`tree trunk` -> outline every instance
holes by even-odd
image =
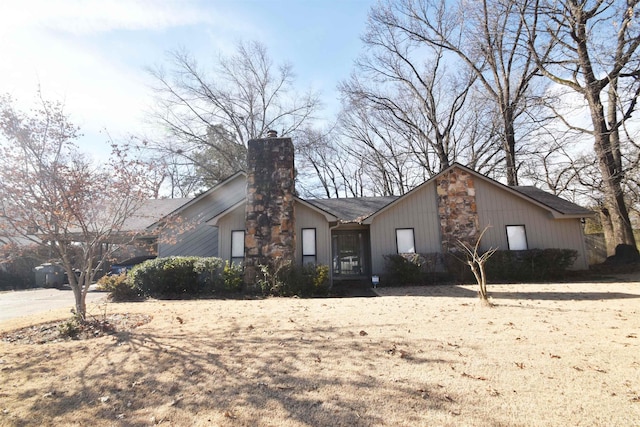
[[[615,247],[616,247],[612,223],[608,207],[602,207],[599,212],[600,220],[604,236],[605,242],[605,247],[607,256],[611,256],[615,254]]]
[[[518,186],[517,170],[515,149],[516,145],[515,134],[512,117],[505,117],[505,123],[504,145],[503,149],[505,154],[507,186]]]
[[[87,294],[80,289],[79,288],[77,293],[74,288],[75,303],[76,309],[76,313],[80,320],[85,321],[86,319],[86,302],[85,295]]]
[[[593,89],[586,92],[585,97],[589,105],[594,131],[595,142],[594,147],[603,181],[603,192],[605,196],[605,205],[608,210],[613,232],[612,239],[614,246],[621,244],[636,245],[627,207],[625,202],[621,184],[624,173],[622,169],[622,165],[617,162],[614,143],[611,139],[611,131],[608,127],[604,115],[604,109],[599,97],[599,91]]]

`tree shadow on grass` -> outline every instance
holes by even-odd
[[[86,358],[73,375],[55,374],[49,366],[51,356],[63,358],[59,363],[67,363],[74,358],[74,349],[60,349],[53,354],[40,352],[19,362],[15,368],[28,377],[51,374],[51,391],[28,389],[18,398],[32,401],[29,420],[15,421],[16,426],[69,424],[145,426],[166,421],[172,426],[195,416],[204,424],[218,422],[233,425],[257,425],[273,411],[276,415],[268,423],[273,424],[279,419],[295,420],[297,424],[359,426],[380,425],[388,423],[379,412],[395,411],[406,425],[424,424],[427,413],[448,414],[459,410],[463,398],[439,385],[398,379],[381,378],[368,371],[383,359],[394,366],[406,364],[422,370],[440,364],[454,365],[459,362],[440,355],[430,357],[387,341],[375,340],[345,328],[317,327],[303,333],[293,326],[276,335],[254,328],[235,328],[209,333],[205,330],[198,334],[184,332],[179,329],[155,331],[141,329],[115,335],[110,341],[104,340],[92,357]],[[340,360],[326,365],[332,357]],[[89,351],[81,346],[79,351]]]
[[[569,291],[564,292],[558,291],[535,290],[538,285],[534,284],[516,284],[512,285],[499,285],[512,287],[514,291],[495,291],[491,290],[491,285],[488,285],[488,289],[489,297],[495,300],[507,299],[540,300],[569,301],[573,300],[582,301],[604,300],[627,299],[640,298],[640,290],[638,294],[619,292],[583,291],[585,292]],[[379,295],[386,296],[413,296],[436,297],[473,298],[478,298],[477,290],[457,285],[438,285],[436,286],[422,286],[391,288],[385,288],[380,290]]]

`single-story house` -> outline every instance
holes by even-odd
[[[584,218],[592,216],[592,212],[575,204],[534,187],[509,187],[459,164],[454,164],[402,196],[325,199],[302,199],[295,194],[294,183],[293,145],[290,138],[272,137],[248,141],[247,172],[239,172],[194,199],[190,199],[171,212],[173,218],[180,218],[179,225],[159,233],[158,256],[183,255],[214,256],[245,265],[245,281],[252,282],[257,265],[273,259],[287,259],[299,264],[311,262],[331,266],[332,280],[349,279],[370,280],[370,276],[383,274],[385,264],[384,255],[402,253],[443,253],[454,247],[458,240],[473,242],[485,227],[489,227],[483,237],[480,247],[507,250],[556,248],[576,250],[578,254],[572,269],[588,269],[587,253],[583,233]]]

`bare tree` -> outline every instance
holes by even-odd
[[[370,16],[368,31],[363,39],[369,53],[361,58],[356,65],[357,73],[348,81],[341,84],[340,89],[348,104],[346,115],[352,114],[351,123],[356,119],[367,125],[365,114],[375,120],[370,127],[383,129],[395,136],[393,145],[400,154],[410,155],[413,160],[431,176],[450,165],[456,152],[453,135],[457,121],[475,79],[474,75],[451,71],[451,65],[445,64],[443,48],[435,46],[426,46],[409,38],[387,14],[381,15],[380,11],[374,11]],[[384,141],[386,147],[390,146],[389,141]],[[367,112],[358,111],[364,108]]]
[[[349,151],[340,143],[338,134],[334,128],[327,131],[309,128],[304,130],[302,138],[296,147],[299,160],[297,168],[297,185],[301,191],[301,195],[305,197],[324,197],[328,198],[349,197],[360,197],[364,195],[365,188],[363,164],[361,159],[350,155]]]
[[[460,59],[482,85],[487,101],[495,105],[501,121],[501,132],[500,137],[506,165],[506,178],[509,185],[518,185],[518,163],[516,157],[518,150],[518,123],[522,115],[535,104],[531,83],[537,72],[537,67],[526,47],[526,33],[520,19],[519,6],[524,2],[511,0],[483,0],[479,2],[434,0],[400,0],[387,2],[386,6],[374,9],[371,19],[397,31],[407,39],[451,53]]]
[[[490,226],[486,226],[482,231],[474,244],[460,240],[457,241],[458,248],[462,250],[465,256],[464,262],[469,266],[475,278],[478,285],[478,295],[482,303],[488,306],[492,306],[488,299],[488,294],[486,286],[487,282],[485,267],[486,263],[492,255],[496,252],[497,248],[491,248],[483,252],[481,251],[480,246],[481,241],[484,234]]]
[[[114,145],[111,158],[106,165],[95,166],[83,156],[74,142],[78,137],[78,128],[69,121],[60,103],[40,100],[40,107],[29,114],[25,114],[15,109],[9,96],[0,99],[0,215],[0,234],[19,237],[23,240],[46,247],[64,266],[74,293],[77,316],[84,320],[86,313],[85,299],[90,285],[115,247],[104,244],[115,241],[126,243],[133,240],[134,235],[123,232],[123,224],[139,207],[148,193],[145,165],[129,157],[125,151]],[[80,273],[78,278],[74,273],[77,269]]]
[[[275,65],[269,56],[266,47],[259,42],[239,43],[234,54],[227,56],[220,55],[211,74],[202,70],[194,58],[183,50],[170,53],[170,72],[160,68],[149,70],[156,82],[157,105],[152,119],[166,131],[167,138],[149,144],[161,152],[181,156],[196,166],[197,172],[203,174],[207,185],[228,175],[229,170],[234,172],[244,168],[244,148],[249,139],[263,137],[267,130],[277,130],[281,136],[295,136],[298,131],[311,122],[320,106],[319,97],[314,92],[298,93],[294,87],[294,74],[289,64]]]
[[[623,185],[629,166],[624,157],[620,132],[625,122],[631,118],[635,110],[640,88],[640,28],[637,24],[638,10],[638,0],[536,0],[523,9],[522,22],[526,25],[530,49],[541,73],[554,83],[578,95],[583,99],[590,118],[590,126],[574,122],[561,111],[556,110],[557,116],[568,128],[593,137],[595,156],[599,167],[605,201],[603,214],[611,223],[611,231],[607,233],[607,240],[616,244],[627,244],[636,246],[623,189]]]

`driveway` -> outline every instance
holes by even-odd
[[[51,289],[40,288],[27,290],[0,292],[0,322],[19,317],[42,313],[68,307],[69,310],[75,306],[75,302],[73,292],[69,289],[57,290],[59,289]],[[86,298],[87,305],[104,300],[106,299],[107,293],[91,291],[90,290]]]

